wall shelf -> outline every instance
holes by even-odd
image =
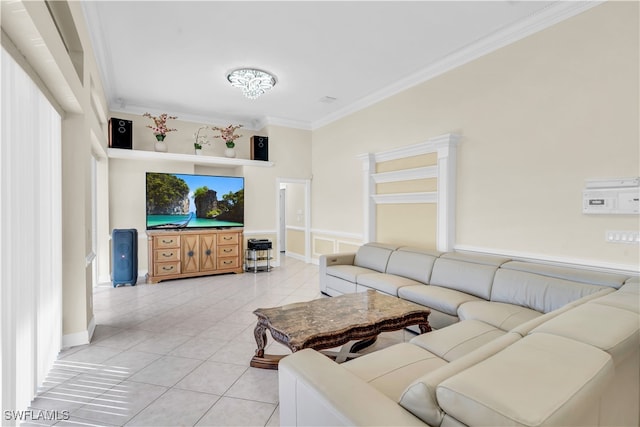
[[[218,157],[203,155],[198,155],[175,153],[167,153],[150,151],[108,148],[108,158],[113,159],[140,160],[145,161],[168,161],[189,163],[198,165],[209,166],[214,166],[224,168],[233,168],[241,166],[272,167],[274,162],[234,158]]]

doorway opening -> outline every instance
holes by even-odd
[[[297,179],[277,178],[277,193],[278,200],[276,201],[278,226],[277,228],[278,256],[286,256],[299,259],[307,263],[311,262],[311,235],[310,230],[311,226],[310,209],[310,179]]]

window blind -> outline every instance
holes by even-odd
[[[13,421],[4,419],[6,411],[26,410],[60,351],[62,330],[61,195],[61,117],[29,76],[3,47],[1,54],[0,191],[0,326],[1,347],[0,398],[2,403],[3,425]]]

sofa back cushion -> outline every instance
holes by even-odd
[[[436,396],[436,392],[438,385],[447,379],[492,356],[522,338],[516,334],[508,333],[447,364],[418,378],[409,385],[402,394],[399,403],[404,408],[431,426],[440,426],[446,412],[439,406]]]
[[[560,308],[547,313],[530,320],[519,325],[510,330],[510,332],[514,332],[519,334],[524,337],[537,327],[572,309],[597,298],[601,298],[611,293],[615,293],[613,288],[602,288],[597,292],[586,296],[565,305]]]
[[[560,266],[546,265],[533,262],[511,261],[502,265],[501,268],[505,269],[521,271],[572,281],[585,284],[610,287],[617,289],[621,287],[630,277],[626,275],[600,272],[583,269]]]
[[[380,272],[385,272],[390,255],[398,246],[389,245],[378,243],[367,243],[359,248],[355,256],[354,265],[366,268]]]
[[[504,268],[512,263],[507,263],[496,272],[491,293],[491,301],[508,303],[530,308],[539,312],[546,313],[557,309],[571,302],[601,290],[604,286],[589,284],[583,282],[565,279],[566,276],[558,277],[551,274],[542,274],[544,270],[540,269],[535,273],[518,269]]]
[[[433,270],[431,275],[430,284],[456,290],[482,298],[486,300],[490,299],[492,285],[496,271],[501,264],[509,260],[504,258],[489,256],[466,254],[455,252],[442,254],[434,263]]]
[[[438,253],[406,247],[402,247],[391,253],[386,269],[386,273],[401,276],[427,284],[429,283],[434,262],[438,258]]]
[[[640,314],[640,284],[636,281],[627,281],[619,290],[610,293],[605,296],[598,299],[596,303],[607,305],[631,311],[637,314]]]

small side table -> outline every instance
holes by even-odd
[[[272,248],[266,249],[245,249],[245,271],[249,272],[252,271],[256,273],[260,271],[270,271],[271,267],[270,262],[272,258],[271,254]]]

